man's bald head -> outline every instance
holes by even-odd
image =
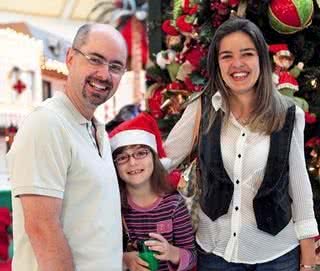
[[[80,48],[84,45],[85,45],[88,39],[91,32],[94,31],[102,31],[122,42],[125,47],[127,47],[126,43],[123,37],[119,31],[117,29],[110,25],[106,24],[93,23],[89,23],[81,26],[78,30],[73,41],[72,47],[75,48]]]

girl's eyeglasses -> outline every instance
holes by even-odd
[[[122,165],[126,163],[130,160],[130,157],[132,157],[137,160],[140,160],[145,158],[150,152],[150,150],[148,149],[140,149],[135,151],[131,154],[125,153],[118,154],[114,160],[114,162],[118,165]]]

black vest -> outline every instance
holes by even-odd
[[[292,216],[291,209],[291,200],[288,187],[289,183],[289,154],[291,141],[295,118],[295,106],[291,106],[287,111],[285,123],[281,130],[271,134],[270,139],[270,146],[264,179],[253,201],[253,205],[258,229],[273,235],[278,234],[289,222]],[[215,121],[207,133],[201,133],[199,151],[202,193],[200,201],[201,208],[208,217],[213,221],[228,212],[229,206],[233,196],[234,189],[234,185],[238,185],[238,180],[231,180],[224,167],[221,153],[220,138],[222,121],[221,112],[218,111]]]

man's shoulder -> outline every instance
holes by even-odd
[[[50,101],[46,101],[40,105],[33,110],[24,120],[19,130],[23,131],[28,130],[32,130],[36,133],[37,130],[45,130],[52,131],[56,129],[64,129],[65,124],[67,120],[63,117],[63,113],[59,111],[58,107],[55,111],[54,107],[46,106],[52,102]]]
[[[61,96],[58,95],[51,98],[49,98],[44,101],[38,106],[34,109],[34,111],[30,113],[26,120],[35,121],[43,121],[51,123],[59,123],[63,122],[66,118],[67,110],[67,108],[61,97]]]

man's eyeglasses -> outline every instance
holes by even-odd
[[[120,75],[124,73],[126,70],[126,69],[122,64],[114,62],[110,63],[106,60],[96,55],[91,54],[87,54],[83,52],[76,48],[72,48],[72,49],[80,54],[87,59],[87,60],[91,65],[99,67],[104,66],[108,66],[109,71],[114,74],[116,75]]]
[[[114,162],[118,165],[122,165],[128,162],[130,158],[131,157],[132,157],[137,160],[140,160],[145,158],[150,152],[150,150],[148,149],[140,149],[135,151],[131,154],[123,153],[118,154],[114,160]]]

